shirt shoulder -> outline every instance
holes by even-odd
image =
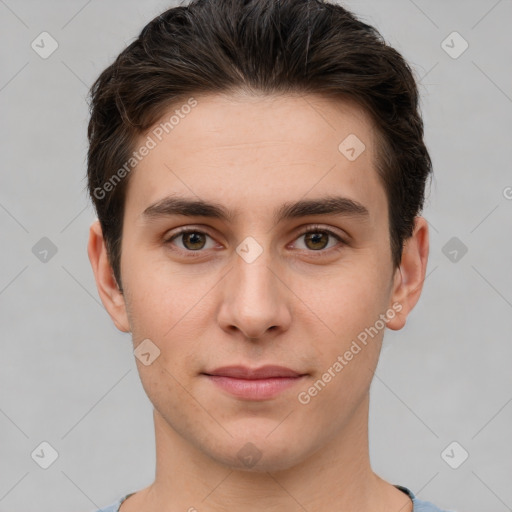
[[[120,500],[117,500],[116,502],[112,504],[102,508],[95,511],[93,512],[118,512],[120,505]]]
[[[413,512],[455,512],[457,511],[441,509],[432,503],[428,501],[420,500],[407,488],[399,485],[394,486],[406,494],[412,499],[413,503]]]
[[[412,501],[414,505],[413,512],[456,512],[452,510],[441,509],[439,508],[435,505],[430,502],[416,499]]]
[[[121,505],[123,501],[127,499],[130,496],[136,492],[132,492],[119,498],[113,503],[107,506],[93,512],[118,512]]]

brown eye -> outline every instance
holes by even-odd
[[[297,240],[304,238],[303,247],[297,247],[300,249],[306,249],[312,252],[320,252],[334,248],[337,246],[341,249],[345,244],[345,243],[341,236],[328,229],[324,229],[319,227],[310,227],[308,231],[303,231],[300,235]],[[330,240],[335,241],[329,246]]]
[[[204,237],[204,233],[192,232],[191,232],[181,234],[184,246],[188,249],[193,250],[197,250],[203,248],[205,244]]]
[[[320,250],[325,248],[328,242],[329,235],[324,232],[311,232],[305,234],[305,243],[308,248],[315,250]]]
[[[207,247],[208,238],[212,239],[208,234],[198,230],[188,229],[184,229],[175,234],[164,243],[171,245],[175,245],[175,240],[181,241],[181,244],[176,244],[179,250],[191,252],[194,251],[200,251],[203,249],[213,248],[213,242],[210,247]]]

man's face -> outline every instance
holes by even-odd
[[[127,192],[122,244],[121,271],[128,320],[135,347],[148,338],[161,353],[149,366],[137,360],[141,380],[154,409],[159,428],[171,429],[198,450],[219,462],[243,468],[242,454],[260,457],[258,469],[275,469],[291,467],[343,434],[355,422],[362,428],[367,420],[364,405],[380,350],[383,332],[381,315],[392,310],[394,276],[391,258],[386,194],[375,171],[375,136],[370,119],[355,104],[335,103],[315,96],[270,98],[207,96],[196,98],[198,103],[160,142],[144,157],[133,172]],[[291,369],[302,377],[240,384],[240,379],[209,377],[220,367],[239,366],[253,369],[273,364]],[[231,213],[233,218],[210,217],[196,210],[197,215],[184,215],[162,205],[166,198],[213,203]],[[282,207],[305,201],[325,203],[326,198],[345,198],[331,214],[309,208],[288,208],[285,216]],[[179,104],[162,118],[167,121]],[[185,227],[193,233],[177,235]]]

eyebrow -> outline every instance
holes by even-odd
[[[369,218],[369,211],[365,206],[354,200],[339,196],[327,196],[317,199],[301,200],[294,202],[287,202],[280,206],[274,213],[274,224],[285,220],[317,215],[334,215],[360,218],[364,220]],[[195,217],[195,216],[219,219],[231,223],[236,217],[236,212],[227,208],[219,203],[209,202],[181,197],[175,197],[169,196],[146,208],[140,217],[147,220],[176,215]]]

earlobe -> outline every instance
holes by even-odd
[[[115,280],[110,262],[109,261],[105,242],[99,221],[95,221],[91,226],[89,231],[88,254],[94,274],[97,288],[102,302],[117,328],[124,332],[130,332],[130,328],[126,308],[125,299]]]
[[[415,218],[415,227],[412,236],[405,241],[402,256],[400,267],[395,271],[393,289],[391,300],[391,305],[397,303],[402,307],[395,307],[396,312],[396,316],[387,323],[387,327],[393,330],[397,330],[401,329],[405,326],[407,318],[419,299],[422,290],[425,277],[428,260],[429,246],[428,224],[425,218],[419,216]]]

